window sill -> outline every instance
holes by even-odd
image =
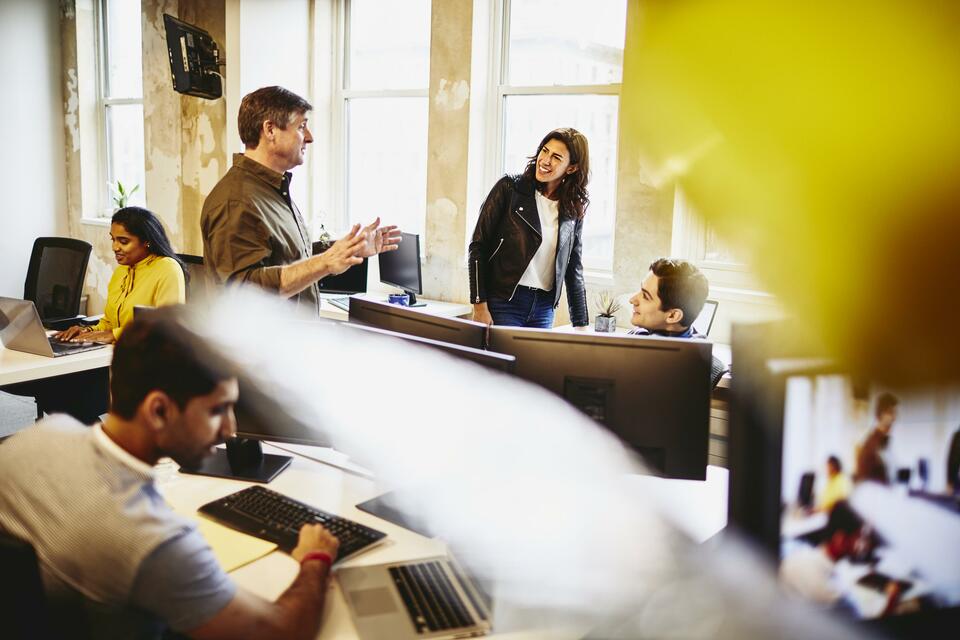
[[[601,270],[594,270],[584,269],[584,278],[585,284],[594,285],[611,288],[615,287],[615,277],[611,271]]]
[[[755,290],[740,288],[720,286],[711,286],[708,294],[710,298],[722,301],[732,301],[757,304],[776,305],[777,301],[776,297],[769,293]]]
[[[111,225],[111,218],[93,218],[83,217],[80,221],[83,225],[109,228]]]

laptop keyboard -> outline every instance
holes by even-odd
[[[66,354],[84,350],[89,350],[94,344],[89,342],[81,343],[65,342],[57,340],[51,337],[48,340],[52,349],[55,354]]]
[[[253,486],[200,507],[199,512],[226,525],[248,534],[276,543],[281,550],[289,553],[297,545],[300,527],[308,523],[320,523],[340,541],[338,561],[386,537],[385,533],[307,505],[260,486]]]
[[[389,567],[390,574],[418,633],[426,633],[471,626],[476,623],[455,591],[440,563],[436,561],[428,562]]]

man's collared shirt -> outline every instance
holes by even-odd
[[[641,327],[635,327],[628,332],[629,335],[639,335],[643,336],[648,335],[688,339],[691,338],[705,338],[695,330],[692,325],[685,330],[685,331],[677,333],[673,333],[665,331],[649,331],[648,329]]]
[[[306,225],[290,194],[290,172],[279,173],[241,154],[235,154],[232,166],[204,201],[201,220],[205,261],[220,283],[247,282],[271,291],[279,291],[281,267],[312,256],[312,247]],[[314,283],[290,299],[305,309],[319,313],[319,289]]]

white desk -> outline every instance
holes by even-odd
[[[355,504],[385,492],[372,479],[350,473],[294,454],[292,464],[267,486],[272,489],[319,508],[348,518],[387,533],[387,540],[345,562],[342,566],[358,566],[433,556],[445,553],[444,543],[423,536],[356,509]],[[244,488],[252,483],[177,473],[175,463],[169,462],[158,466],[158,487],[170,505],[180,512],[195,512],[201,505]],[[289,586],[299,571],[298,564],[288,554],[275,551],[232,572],[232,576],[238,585],[266,599],[274,600]],[[356,638],[357,634],[345,600],[336,580],[331,580],[318,639]],[[535,631],[492,634],[491,638],[521,640],[531,640],[545,638],[581,638],[585,630],[581,629],[566,635],[558,635],[555,630],[548,634]],[[264,444],[264,450],[273,453],[288,454],[286,450]]]
[[[69,374],[109,366],[112,359],[113,347],[109,346],[102,349],[91,350],[80,353],[53,358],[26,353],[5,348],[0,348],[0,386]]]
[[[418,297],[418,301],[427,304],[421,307],[407,307],[411,310],[442,317],[469,317],[474,310],[470,304],[453,303]],[[324,318],[339,320],[348,320],[348,312],[336,307],[321,297],[320,316]],[[355,296],[361,298],[386,303],[388,294],[384,292],[368,292]]]

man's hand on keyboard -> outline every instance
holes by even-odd
[[[302,561],[303,557],[310,552],[323,552],[328,554],[335,562],[339,546],[339,540],[325,529],[321,524],[306,524],[300,529],[297,547],[292,550],[291,555],[298,562]]]

